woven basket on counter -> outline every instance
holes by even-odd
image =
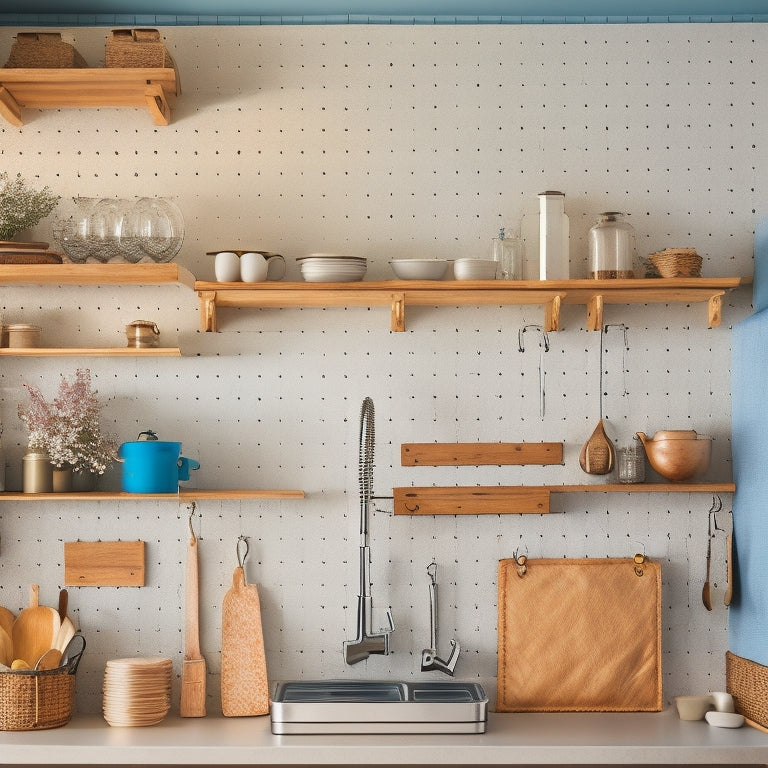
[[[747,720],[763,729],[768,730],[768,667],[734,654],[729,651],[726,654],[726,689],[734,698],[737,712],[743,715]]]
[[[75,677],[66,666],[58,669],[42,671],[21,671],[0,673],[0,731],[24,731],[56,728],[66,725],[71,719],[74,703]]]
[[[16,40],[12,46],[9,58],[5,65],[6,68],[85,68],[89,66],[73,45],[62,41],[60,33],[44,32],[19,32],[16,36]]]
[[[120,29],[112,30],[106,41],[105,58],[105,67],[126,68],[162,68],[173,67],[174,63],[163,42],[157,29]]]
[[[656,253],[650,254],[648,258],[658,272],[662,278],[686,277],[701,277],[702,258],[694,248],[670,248]]]

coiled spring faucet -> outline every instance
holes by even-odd
[[[372,604],[370,570],[369,514],[371,500],[373,496],[373,460],[375,439],[374,408],[372,399],[367,396],[362,403],[360,422],[359,459],[360,513],[359,584],[357,615],[357,637],[353,640],[344,641],[344,662],[351,665],[367,659],[370,654],[390,654],[389,637],[394,628],[391,607],[387,611],[389,628],[372,631]]]

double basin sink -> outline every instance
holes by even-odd
[[[488,698],[479,684],[454,681],[399,682],[356,680],[328,681],[282,681],[276,684],[270,704],[271,725],[273,734],[370,734],[401,733],[484,733],[486,729]]]

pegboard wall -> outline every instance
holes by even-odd
[[[635,432],[690,427],[715,438],[710,480],[730,479],[730,326],[750,313],[748,288],[725,296],[722,327],[708,330],[702,305],[606,307],[604,334],[586,331],[583,308],[564,307],[562,332],[550,334],[546,353],[535,330],[525,332],[525,352],[518,349],[519,329],[542,321],[540,307],[409,308],[407,333],[391,334],[386,309],[225,310],[219,334],[199,334],[196,296],[185,287],[81,288],[2,288],[5,322],[40,322],[48,346],[118,345],[126,321],[156,319],[165,344],[182,346],[182,359],[4,358],[0,374],[8,486],[18,485],[26,437],[15,412],[26,380],[53,392],[60,374],[88,366],[106,406],[105,427],[123,441],[149,426],[202,463],[192,482],[203,488],[302,488],[308,497],[293,501],[203,501],[194,520],[200,537],[202,649],[209,667],[209,711],[217,711],[221,604],[235,565],[237,536],[249,536],[248,579],[260,586],[269,674],[273,680],[301,677],[415,677],[429,637],[427,564],[438,562],[440,646],[455,637],[463,646],[456,677],[480,681],[495,698],[497,561],[521,549],[531,557],[625,557],[641,550],[662,563],[665,697],[723,688],[728,617],[723,605],[725,532],[716,534],[713,553],[714,611],[707,613],[701,602],[710,497],[697,494],[557,494],[550,515],[393,517],[389,500],[378,500],[371,520],[374,627],[384,623],[388,604],[394,616],[393,654],[346,667],[341,642],[354,637],[358,571],[357,444],[361,401],[371,395],[376,407],[375,494],[389,496],[392,486],[603,482],[580,471],[577,455],[603,413],[611,437],[626,444]],[[286,255],[289,279],[299,277],[295,257],[321,250],[366,255],[371,279],[389,279],[391,257],[485,255],[500,225],[512,229],[536,211],[538,191],[562,189],[571,223],[571,275],[586,275],[586,234],[598,211],[627,210],[642,254],[680,244],[698,247],[708,276],[751,275],[754,217],[765,214],[768,159],[759,128],[768,123],[766,25],[654,25],[643,26],[267,27],[168,28],[162,31],[181,74],[182,90],[169,127],[156,127],[142,110],[29,111],[23,128],[0,126],[0,168],[49,185],[63,196],[173,196],[186,219],[186,238],[179,260],[200,279],[214,279],[209,251],[243,245]],[[148,543],[147,584],[142,588],[72,588],[70,610],[89,642],[78,680],[78,708],[98,713],[105,660],[134,654],[170,656],[179,674],[183,650],[183,564],[188,534],[187,507],[163,501],[4,503],[0,507],[0,604],[18,611],[26,602],[29,582],[40,583],[43,601],[54,604],[63,580],[64,541],[142,539]],[[400,467],[401,442],[544,441],[565,443],[564,466],[427,468]],[[64,30],[92,66],[103,62],[104,29]],[[0,51],[9,51],[15,29],[0,29]],[[105,487],[119,488],[119,467],[102,480]],[[718,522],[729,527],[729,496]]]

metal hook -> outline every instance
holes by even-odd
[[[718,525],[716,514],[721,511],[723,506],[722,501],[719,495],[715,494],[714,493],[712,505],[709,511],[709,535],[712,536],[714,535],[713,531],[726,531]],[[714,522],[714,530],[712,524],[713,520]]]
[[[541,325],[533,324],[529,324],[520,328],[518,332],[518,348],[521,353],[525,352],[525,347],[523,341],[523,335],[528,328],[539,330],[542,336],[542,341],[539,346],[543,346],[545,352],[549,352],[549,343],[548,334]]]
[[[428,565],[426,570],[432,584],[435,585],[436,583],[437,564],[434,561]]]
[[[249,544],[248,539],[245,535],[240,535],[237,540],[236,551],[239,567],[243,568],[249,552]],[[241,558],[240,550],[240,546],[241,542],[245,544],[245,551]]]
[[[198,540],[194,532],[192,520],[195,514],[196,508],[196,502],[193,500],[189,506],[190,511],[188,519],[188,523],[191,537],[192,541]]]

